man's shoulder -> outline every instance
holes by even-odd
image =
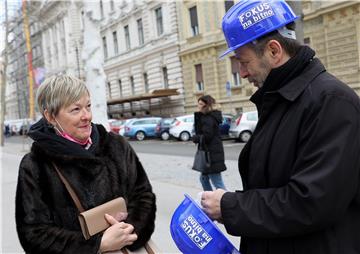
[[[318,91],[321,95],[326,96],[336,96],[350,99],[354,101],[356,103],[360,103],[359,97],[353,89],[348,85],[327,71],[322,73],[312,82],[311,81],[311,85],[310,89],[314,91]]]
[[[360,113],[360,99],[353,89],[333,75],[326,71],[316,77],[309,85],[306,89],[302,97],[311,104],[315,103],[320,106],[325,103],[326,100],[330,99],[335,102],[336,101],[346,101],[353,105]]]

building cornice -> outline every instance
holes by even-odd
[[[104,19],[104,20],[101,25],[100,30],[102,31],[113,27],[114,26],[118,25],[120,23],[126,23],[127,20],[134,16],[137,16],[139,13],[144,11],[145,10],[142,5],[139,5],[135,3],[129,11],[125,12],[124,9],[127,5],[127,2],[125,6],[124,3],[123,3],[117,15],[107,18],[109,19]]]
[[[205,43],[193,47],[180,50],[179,55],[180,57],[200,51],[210,48],[223,46],[226,45],[225,39],[221,41]]]
[[[323,6],[317,9],[311,11],[307,13],[305,13],[304,18],[303,20],[305,21],[317,18],[318,17],[332,12],[340,9],[349,7],[355,5],[359,5],[360,3],[358,2],[351,1],[347,1],[345,2],[336,2],[336,4],[334,3],[333,5]]]
[[[47,13],[51,10],[50,9],[56,8],[56,5],[58,5],[61,3],[58,1],[45,1],[45,2],[40,8],[40,15],[47,16],[46,15],[46,14],[44,15],[44,13]]]
[[[39,12],[39,16],[41,24],[43,28],[47,28],[51,26],[57,22],[58,21],[64,18],[64,17],[68,11],[68,7],[66,3],[51,3],[49,4],[51,8],[50,10],[47,5],[45,8],[45,9],[43,9],[44,7],[43,6]],[[54,9],[55,8],[61,9],[59,11],[55,12],[50,11]]]

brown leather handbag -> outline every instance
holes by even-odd
[[[54,168],[62,181],[76,206],[79,212],[78,216],[84,238],[87,240],[92,236],[107,229],[110,225],[105,218],[106,213],[114,217],[120,212],[127,212],[125,200],[121,197],[116,198],[103,204],[93,208],[85,211],[78,197],[69,183],[59,170],[57,166],[53,163]],[[121,250],[113,252],[105,252],[116,254],[114,253],[133,254],[159,254],[160,252],[155,245],[151,239],[145,244],[145,246],[134,252],[132,252],[125,248]]]

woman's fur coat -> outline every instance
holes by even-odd
[[[134,226],[138,239],[129,249],[136,249],[144,245],[149,239],[154,230],[155,213],[156,209],[154,193],[143,167],[135,153],[128,143],[120,136],[109,133],[100,125],[93,125],[92,138],[93,143],[88,151],[79,145],[56,135],[52,128],[48,126],[44,120],[40,120],[31,129],[29,133],[34,142],[30,153],[24,156],[20,165],[16,197],[16,221],[18,235],[23,248],[26,253],[54,253],[84,254],[97,253],[101,242],[102,233],[96,234],[87,241],[83,237],[78,219],[78,211],[75,205],[52,165],[53,161],[76,192],[85,210],[95,207],[120,196],[125,198],[127,204],[128,214],[126,221]]]

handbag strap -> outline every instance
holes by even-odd
[[[81,204],[81,203],[78,197],[73,189],[67,180],[60,171],[54,162],[52,162],[53,165],[55,169],[61,180],[65,186],[70,195],[74,202],[77,208],[80,212],[80,213],[85,211],[85,210]],[[146,250],[148,254],[156,254],[148,243],[145,243],[144,247]],[[125,248],[122,250],[124,254],[128,254],[128,252]]]
[[[202,134],[201,134],[199,139],[198,150],[201,150],[208,151],[207,146],[204,139],[204,135]]]
[[[53,165],[55,169],[61,180],[65,186],[72,199],[80,213],[85,211],[85,210],[82,205],[78,197],[73,189],[67,180],[60,171],[54,162],[52,162]]]
[[[147,242],[144,246],[144,247],[146,250],[148,254],[155,254],[155,253],[151,247]]]

